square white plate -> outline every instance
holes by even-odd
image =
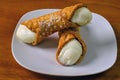
[[[57,9],[43,9],[41,10],[36,10],[29,12],[22,16],[22,17],[19,21],[14,32],[12,42],[12,53],[16,61],[23,67],[27,69],[38,73],[50,75],[59,76],[82,76],[96,74],[104,71],[110,68],[115,63],[117,55],[117,47],[115,35],[113,30],[110,24],[105,18],[98,14],[94,13],[92,13],[93,17],[92,21],[87,25],[83,27],[81,27],[81,31],[80,33],[87,46],[87,54],[81,63],[77,65],[69,66],[63,66],[57,63],[55,56],[58,43],[58,37],[57,33],[54,34],[49,37],[44,41],[37,46],[33,46],[26,44],[22,42],[17,39],[15,34],[19,24],[24,21],[32,18],[36,17],[52,12],[59,10]]]

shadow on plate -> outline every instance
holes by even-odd
[[[57,48],[58,44],[58,40],[59,40],[57,33],[56,33],[54,34],[53,34],[44,40],[38,45],[35,47],[42,48]]]
[[[81,27],[81,32],[80,33],[82,37],[82,38],[86,44],[87,48],[87,52],[85,56],[80,64],[77,65],[80,66],[84,66],[89,64],[97,58],[97,48],[96,50],[97,47],[95,42],[97,42],[94,40],[97,40],[93,38],[95,37],[92,37],[91,31],[88,29],[90,29],[88,25],[88,28],[87,26],[85,27]]]

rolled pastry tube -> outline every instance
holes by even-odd
[[[59,37],[60,35],[59,42],[56,54],[56,58],[57,62],[63,65],[68,66],[80,63],[84,56],[85,56],[87,48],[86,47],[86,46],[79,33],[79,26],[78,28],[70,29],[72,28],[66,29],[64,30],[59,32]]]
[[[80,27],[76,28],[73,28],[65,29],[61,31],[59,31],[59,42],[57,50],[56,57],[57,62],[63,65],[68,66],[80,63],[84,57],[86,53],[87,49],[86,45],[82,39],[80,35]],[[71,20],[71,21],[80,25],[85,25],[89,23],[91,21],[92,17],[91,13],[87,8],[83,7],[81,8],[79,8],[73,16]]]
[[[37,45],[39,43],[47,37],[55,32],[65,29],[69,28],[70,27],[79,27],[80,25],[84,25],[88,23],[89,23],[90,19],[91,21],[92,15],[90,11],[86,6],[85,8],[85,5],[81,3],[77,4],[76,4],[72,6],[64,8],[58,11],[52,13],[37,17],[38,18],[34,18],[30,20],[27,20],[23,22],[19,25],[17,30],[16,35],[20,40],[26,43],[29,43],[33,45]]]

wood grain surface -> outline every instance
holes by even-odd
[[[76,80],[120,80],[120,0],[1,0],[0,3],[0,80],[71,80],[69,79]],[[32,72],[26,69],[25,69],[16,63],[16,62],[12,55],[11,48],[11,42],[13,33],[17,23],[21,16],[27,12],[32,10],[50,8],[64,8],[64,7],[72,5],[79,2],[83,2],[84,3],[88,6],[90,10],[96,13],[98,13],[105,17],[111,24],[115,32],[117,40],[118,51],[118,55],[117,60],[113,67],[106,71],[102,73],[94,75],[81,77],[70,77],[72,78],[66,77],[57,77],[44,75]],[[109,55],[105,57],[109,57]]]

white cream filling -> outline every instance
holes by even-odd
[[[72,65],[77,62],[77,61],[80,57],[82,54],[82,47],[80,43],[75,39],[74,39],[70,41],[68,41],[70,42],[66,44],[62,49],[58,57],[58,59],[62,64],[67,65]]]
[[[17,28],[16,36],[22,41],[26,43],[32,43],[35,39],[35,33],[30,30],[24,25],[19,25],[18,30]]]
[[[71,19],[71,21],[78,24],[79,25],[83,25],[87,24],[91,21],[92,17],[92,14],[89,9],[85,7],[80,7],[82,8],[78,8],[73,15]]]

